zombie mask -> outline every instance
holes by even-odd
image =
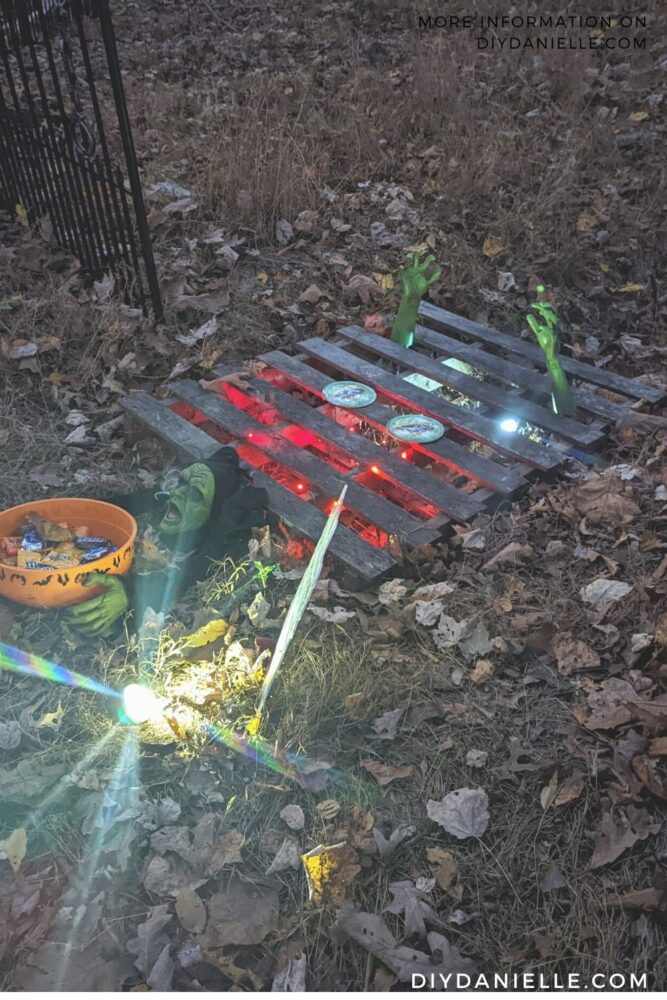
[[[160,523],[159,529],[161,533],[168,535],[197,530],[207,523],[210,517],[215,493],[215,481],[212,471],[204,463],[197,463],[189,466],[180,473],[179,482],[176,488],[170,493],[165,513]]]

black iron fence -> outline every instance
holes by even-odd
[[[112,271],[129,300],[138,301],[146,312],[150,302],[155,318],[162,316],[161,300],[108,0],[0,0],[0,204],[7,209],[22,205],[31,220],[48,216],[55,240],[77,257],[83,269],[96,278]],[[114,143],[123,153],[125,176],[113,154]]]

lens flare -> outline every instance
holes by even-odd
[[[500,421],[500,427],[503,432],[513,433],[517,431],[519,427],[519,421],[515,418],[511,417],[507,417]]]
[[[102,683],[47,660],[41,657],[0,642],[0,669],[8,670],[14,672],[34,676],[57,683],[79,688],[112,697],[121,698],[120,694]]]
[[[159,721],[162,717],[168,700],[157,695],[149,689],[139,684],[133,683],[124,688],[122,695],[122,708],[129,721],[134,724],[139,724],[151,721]]]

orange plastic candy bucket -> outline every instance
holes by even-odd
[[[130,514],[115,505],[98,500],[79,498],[53,498],[26,503],[0,513],[0,537],[15,535],[19,532],[27,514],[32,511],[56,523],[65,522],[71,528],[85,525],[89,535],[106,537],[118,547],[117,551],[80,566],[60,570],[44,569],[23,569],[0,562],[0,595],[20,604],[42,608],[64,607],[77,604],[102,592],[102,587],[84,587],[83,582],[92,572],[105,572],[118,575],[126,574],[132,565],[137,529],[137,523]],[[39,553],[35,553],[35,559],[39,560]]]

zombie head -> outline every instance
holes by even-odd
[[[214,474],[206,464],[195,463],[182,470],[176,488],[170,493],[164,515],[160,523],[160,532],[166,535],[173,535],[202,528],[210,518],[215,498],[216,486]]]

